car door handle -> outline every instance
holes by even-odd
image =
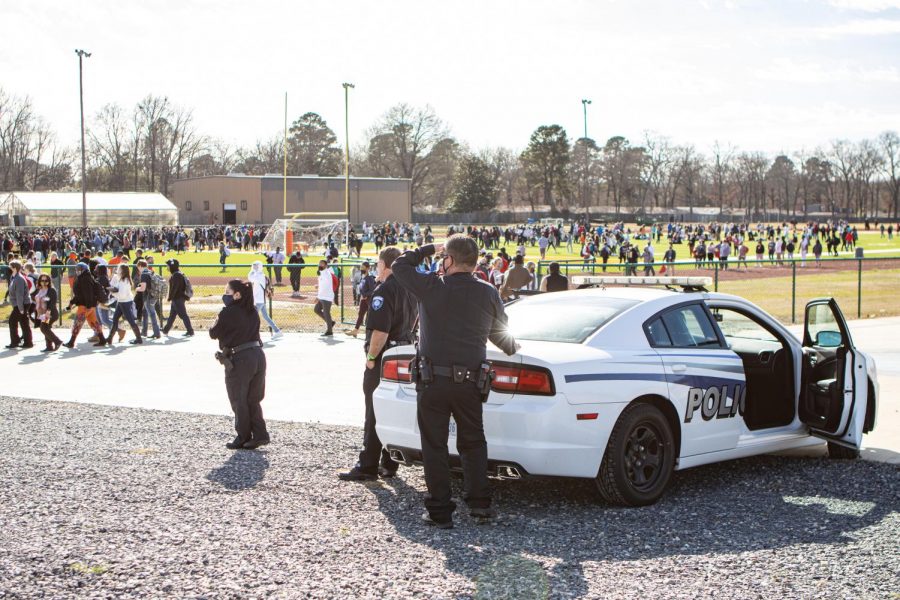
[[[684,364],[673,364],[670,369],[674,372],[679,373],[683,372],[687,370],[687,366]]]

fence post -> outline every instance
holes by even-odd
[[[714,292],[718,292],[719,276],[719,265],[718,261],[713,261],[714,269]]]
[[[342,267],[339,267],[339,287],[340,309],[340,321],[343,326],[344,322],[344,315],[345,311],[344,306],[344,301],[345,297],[343,284],[344,270]]]
[[[857,301],[858,305],[857,318],[861,318],[861,301],[862,279],[862,258],[857,258],[858,266],[858,296]]]
[[[543,263],[542,261],[538,261],[536,272],[536,285],[535,289],[540,289],[540,285],[543,277],[542,272],[542,267]]]
[[[791,322],[792,324],[796,323],[796,262],[792,260],[792,313]]]

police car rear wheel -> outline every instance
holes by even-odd
[[[655,503],[664,493],[674,467],[674,438],[667,420],[657,408],[649,404],[639,403],[627,408],[619,418],[610,436],[601,466],[595,481],[602,498],[613,504],[628,506],[642,506]]]

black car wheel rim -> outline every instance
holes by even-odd
[[[631,431],[626,441],[624,462],[627,477],[631,485],[638,491],[647,491],[653,489],[661,476],[665,449],[660,432],[655,426],[649,423],[639,423]]]

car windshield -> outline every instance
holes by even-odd
[[[510,331],[516,339],[573,343],[581,343],[590,335],[615,316],[638,303],[636,300],[590,296],[562,297],[554,293],[524,299],[507,307]]]

